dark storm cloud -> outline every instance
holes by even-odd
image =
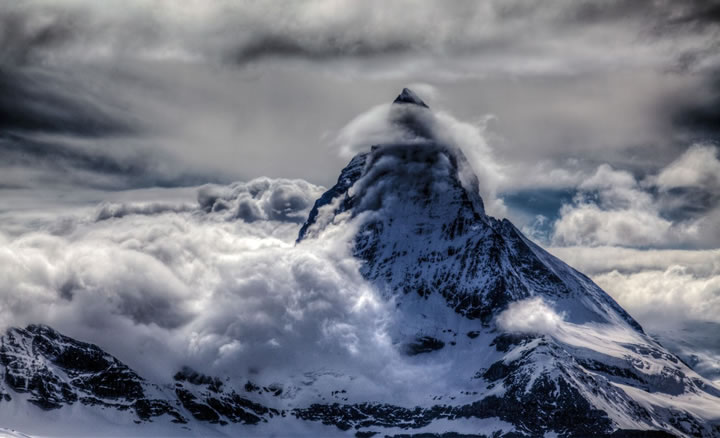
[[[626,0],[592,1],[583,0],[571,3],[562,16],[570,20],[582,23],[592,23],[632,18],[642,18],[654,21],[659,24],[676,25],[685,24],[700,27],[720,23],[720,2],[713,0],[692,0],[680,2],[676,2],[665,0]]]
[[[22,63],[43,60],[56,53],[97,52],[103,56],[126,55],[157,57],[192,57],[209,62],[229,60],[240,64],[265,58],[304,58],[315,61],[331,59],[405,54],[456,55],[551,54],[555,56],[573,56],[572,51],[558,52],[552,47],[555,40],[562,40],[571,47],[597,43],[578,30],[585,26],[604,27],[601,32],[629,44],[637,44],[643,36],[666,40],[712,31],[717,25],[720,6],[717,2],[629,1],[566,1],[546,2],[541,5],[520,1],[462,2],[426,2],[421,5],[411,2],[329,2],[320,0],[300,3],[290,2],[236,3],[206,2],[184,6],[186,14],[181,14],[171,5],[148,3],[119,4],[111,2],[101,8],[91,2],[78,2],[64,8],[47,1],[33,0],[20,5],[6,4],[0,10],[4,29],[0,35],[4,59]],[[703,47],[704,40],[688,43],[696,51]],[[606,44],[612,44],[612,38],[605,38]]]
[[[672,221],[680,221],[694,219],[701,217],[714,209],[720,205],[720,193],[711,191],[706,188],[700,187],[675,187],[658,194],[658,203],[662,206],[663,216]]]
[[[102,93],[89,90],[79,83],[65,76],[37,69],[9,68],[4,69],[0,65],[0,132],[23,133],[53,133],[68,134],[84,137],[96,137],[122,134],[127,135],[137,131],[137,123],[127,110]]]
[[[696,29],[703,29],[707,26],[720,24],[720,2],[716,0],[692,0],[681,2],[665,2],[668,4],[675,3],[675,14],[666,16],[666,22],[669,24],[688,25]]]
[[[9,134],[0,138],[0,156],[5,166],[12,165],[27,165],[38,164],[46,167],[60,169],[82,169],[96,171],[103,174],[116,175],[126,175],[132,177],[142,176],[146,169],[146,161],[141,157],[134,159],[121,160],[100,154],[92,150],[85,150],[81,148],[55,141],[47,141],[37,140],[15,135]]]
[[[348,14],[340,7],[316,2],[312,4],[321,14],[310,16],[303,7],[286,3],[284,8],[272,8],[274,14],[259,15],[251,14],[256,21],[231,16],[225,19],[226,44],[233,47],[228,58],[241,64],[267,57],[305,58],[316,61],[337,58],[394,55],[405,53],[439,55],[485,55],[509,51],[520,53],[532,49],[545,49],[536,39],[539,35],[549,40],[573,34],[576,39],[582,40],[584,35],[576,33],[586,26],[603,26],[608,36],[625,38],[636,43],[641,40],[670,40],[715,31],[719,22],[720,3],[701,1],[678,2],[645,0],[559,2],[539,4],[518,1],[477,3],[466,2],[444,3],[425,3],[421,9],[414,4],[384,4],[384,13],[373,13],[373,4],[346,6],[355,15],[353,20],[347,19]],[[702,40],[678,57],[678,61],[707,57],[718,51],[711,41]],[[228,10],[239,15],[245,11],[242,7]],[[510,31],[519,23],[523,23],[523,31]],[[484,28],[494,28],[494,32],[478,31]],[[572,46],[583,41],[565,42]],[[287,18],[292,15],[302,17],[294,20]],[[250,32],[236,31],[249,28]]]
[[[399,54],[415,49],[415,45],[408,41],[383,41],[378,44],[374,44],[360,39],[349,41],[342,41],[332,38],[319,44],[306,44],[291,35],[270,34],[263,36],[255,37],[242,45],[230,54],[229,60],[241,64],[267,58],[287,57],[292,58],[304,58],[314,60],[327,60],[340,57],[367,57],[379,55],[388,55]]]
[[[715,70],[707,77],[703,86],[697,94],[682,99],[674,110],[672,116],[672,121],[687,137],[698,140],[707,139],[720,140],[720,70]]]
[[[46,14],[40,19],[34,20],[28,10],[19,5],[11,5],[6,2],[0,11],[0,65],[22,65],[33,61],[37,61],[36,56],[40,52],[57,48],[72,41],[78,28],[82,27],[83,19],[81,11],[63,12],[59,10],[50,8],[52,14]]]
[[[125,152],[107,151],[85,142],[77,143],[74,138],[51,137],[47,138],[36,138],[11,134],[0,134],[0,168],[6,172],[12,169],[24,169],[40,171],[39,180],[19,182],[15,186],[30,187],[36,184],[58,183],[113,190],[153,186],[162,187],[188,186],[210,181],[219,181],[214,176],[200,173],[171,171],[167,173],[167,168],[173,168],[174,157],[163,156],[161,152],[142,150],[132,150]],[[122,144],[109,145],[109,147],[123,148]]]

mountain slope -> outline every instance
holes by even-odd
[[[478,363],[476,355],[485,349],[480,334],[486,335],[505,355],[492,362],[485,362],[486,370],[478,374],[487,382],[486,393],[492,394],[498,386],[504,386],[501,396],[492,395],[459,409],[466,415],[486,416],[490,412],[511,423],[521,422],[526,432],[539,433],[550,430],[572,434],[609,432],[616,428],[639,429],[661,429],[680,434],[711,436],[719,431],[706,423],[704,416],[720,417],[719,391],[649,337],[616,302],[589,279],[528,240],[512,223],[487,216],[477,193],[477,183],[461,150],[435,140],[427,106],[406,90],[398,99],[405,104],[397,108],[396,122],[415,136],[402,144],[379,145],[353,159],[340,176],[338,183],[317,201],[298,239],[320,238],[325,227],[353,217],[358,228],[353,249],[354,255],[363,260],[362,275],[397,305],[395,341],[421,353],[451,348],[464,350],[461,357],[454,357],[453,373],[464,369],[463,361]],[[520,343],[505,342],[518,334],[502,334],[495,319],[512,303],[532,302],[534,298],[550,304],[553,312],[563,318],[552,331],[534,330],[522,335]],[[479,338],[463,349],[456,340],[457,327],[476,326],[471,334]],[[687,414],[673,405],[684,397],[696,400],[700,415]],[[446,314],[447,307],[460,316],[459,320]],[[576,406],[581,405],[585,415],[581,420]]]
[[[52,436],[54,428],[33,424],[32,418],[51,418],[59,424],[76,423],[75,435],[91,435],[101,426],[117,435],[266,435],[425,436],[528,437],[545,436],[582,437],[720,436],[720,391],[646,334],[635,320],[588,278],[534,244],[509,222],[487,216],[471,166],[460,149],[438,140],[433,113],[415,93],[405,89],[390,108],[391,120],[404,139],[376,146],[354,157],[341,173],[337,184],[318,199],[298,235],[297,246],[321,242],[334,230],[351,236],[351,254],[359,260],[362,277],[392,310],[385,327],[394,355],[386,376],[362,375],[343,369],[309,369],[271,380],[260,374],[236,382],[209,376],[188,369],[168,370],[168,383],[149,383],[123,363],[93,345],[73,340],[41,325],[10,329],[0,340],[0,425]]]

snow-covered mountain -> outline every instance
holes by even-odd
[[[248,379],[240,382],[204,375],[190,369],[168,370],[172,383],[151,383],[98,347],[68,338],[45,326],[32,325],[24,329],[12,328],[0,340],[0,425],[33,434],[102,434],[88,424],[118,435],[288,435],[533,437],[537,436],[590,437],[720,436],[720,390],[643,332],[639,324],[591,280],[532,243],[511,222],[487,216],[472,168],[462,151],[436,137],[432,110],[414,93],[406,88],[391,107],[391,120],[403,140],[377,145],[353,158],[340,175],[337,184],[319,198],[298,235],[297,246],[327,238],[329,232],[339,229],[350,232],[352,255],[361,261],[360,274],[393,309],[386,328],[390,341],[407,366],[426,370],[423,381],[412,382],[403,395],[381,388],[363,387],[365,381],[344,370],[312,370],[270,382]],[[66,419],[85,426],[73,428]]]

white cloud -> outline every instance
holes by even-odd
[[[642,250],[607,246],[603,247],[560,247],[550,248],[551,252],[582,272],[589,274],[606,291],[647,328],[679,329],[684,323],[705,321],[720,323],[720,250]]]
[[[477,180],[479,192],[484,202],[486,211],[491,215],[502,217],[506,215],[507,210],[502,200],[498,196],[498,189],[504,180],[504,168],[495,158],[485,134],[485,120],[474,123],[462,121],[445,111],[430,111],[412,106],[404,105],[383,104],[374,107],[353,119],[338,132],[335,143],[344,157],[349,158],[360,152],[367,151],[370,145],[383,144],[414,144],[430,138],[437,143],[460,149],[468,160],[469,168],[461,163],[460,178],[469,189],[476,190],[472,181]],[[413,119],[409,124],[408,119]]]
[[[718,172],[720,165],[714,146],[694,145],[678,158],[660,171],[657,176],[651,176],[640,182],[629,172],[616,170],[605,164],[598,167],[595,173],[578,186],[579,192],[571,204],[564,205],[560,211],[560,216],[554,225],[552,243],[556,245],[650,247],[665,247],[688,246],[711,247],[719,243],[720,206],[718,202]],[[669,190],[679,188],[685,190],[676,195]],[[654,194],[652,189],[657,189],[661,195]]]
[[[111,208],[114,214],[106,215],[109,205],[101,205],[95,213],[81,210],[71,231],[59,237],[43,232],[27,232],[15,237],[0,234],[0,317],[3,327],[41,322],[79,338],[98,343],[151,378],[169,379],[168,370],[185,364],[212,373],[247,376],[254,369],[268,374],[293,367],[299,370],[331,367],[336,363],[356,363],[359,368],[385,367],[395,352],[382,334],[386,310],[359,274],[355,260],[349,254],[348,234],[328,233],[321,242],[308,241],[295,247],[299,224],[295,214],[305,214],[309,206],[304,202],[321,189],[305,182],[265,179],[225,187],[201,187],[199,206],[193,210],[174,208],[148,208],[131,204]],[[264,215],[252,222],[233,220],[238,200],[251,200]],[[221,199],[233,207],[216,212],[202,208],[215,206]],[[307,353],[320,348],[327,353],[321,365],[316,355]]]
[[[682,266],[697,277],[707,277],[720,274],[720,250],[716,249],[708,250],[684,250],[656,249],[648,250],[608,246],[592,247],[572,246],[574,247],[549,247],[549,251],[564,261],[582,272],[592,276],[615,271],[622,273],[635,273],[643,271],[664,271],[668,266],[677,265]]]
[[[718,159],[718,152],[716,147],[709,145],[697,144],[692,146],[681,156],[661,171],[654,181],[657,186],[663,190],[669,190],[674,188],[695,187],[702,187],[716,192],[720,191],[720,159]]]
[[[497,316],[496,323],[500,329],[509,332],[540,334],[554,334],[564,321],[564,315],[558,313],[540,297],[535,297],[511,303],[510,303],[507,309],[502,312]]]
[[[640,320],[650,329],[660,328],[667,329],[670,325],[678,327],[689,321],[708,321],[720,323],[720,272],[716,272],[712,275],[700,277],[693,274],[692,270],[680,265],[671,265],[663,270],[649,270],[625,274],[615,271],[594,276],[595,281],[616,298],[621,305]]]
[[[667,244],[672,224],[651,211],[624,209],[626,210],[604,210],[595,204],[589,203],[572,206],[565,206],[560,210],[561,217],[554,225],[553,243],[557,245],[611,245],[635,247],[652,246],[657,245],[661,246]]]

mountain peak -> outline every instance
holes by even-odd
[[[396,98],[393,103],[396,104],[412,104],[424,107],[429,108],[427,104],[413,91],[408,88],[403,88],[402,92]]]

